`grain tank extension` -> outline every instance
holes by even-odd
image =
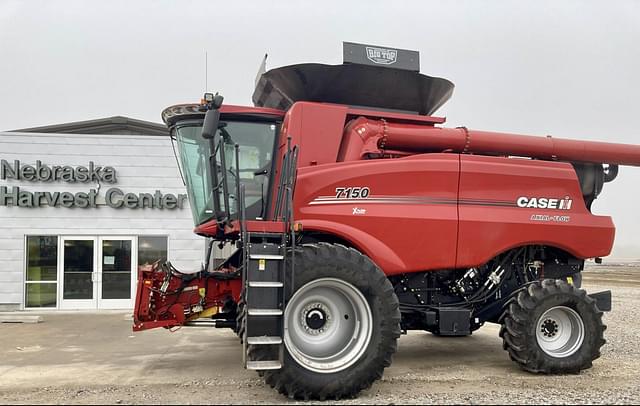
[[[244,367],[261,371],[266,383],[288,396],[300,399],[337,399],[354,396],[380,378],[396,350],[399,336],[411,329],[442,336],[466,336],[487,323],[501,324],[500,336],[512,360],[528,371],[543,373],[574,373],[591,367],[604,343],[602,314],[611,308],[611,291],[588,294],[580,287],[585,260],[608,256],[613,246],[615,230],[611,217],[591,214],[591,205],[623,165],[640,166],[640,146],[499,133],[443,127],[445,119],[431,115],[452,96],[453,85],[449,80],[419,74],[418,52],[345,42],[343,65],[301,64],[277,68],[259,75],[253,96],[254,107],[225,105],[220,95],[206,94],[201,103],[171,106],[161,113],[175,141],[197,233],[209,241],[204,268],[191,274],[177,270],[169,263],[160,263],[139,272],[133,330],[138,331],[157,327],[204,326],[233,329],[243,346]]]

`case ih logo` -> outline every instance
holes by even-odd
[[[371,61],[377,64],[383,64],[387,65],[395,63],[397,59],[397,50],[380,48],[374,47],[366,47],[367,58]]]
[[[532,197],[522,196],[517,199],[516,203],[518,207],[525,208],[551,209],[564,210],[570,210],[572,205],[572,199],[568,196],[563,199],[540,197]]]

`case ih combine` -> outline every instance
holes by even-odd
[[[609,255],[615,237],[612,218],[591,214],[591,206],[605,185],[616,177],[619,165],[640,165],[639,146],[507,134],[443,127],[444,119],[430,115],[452,95],[452,82],[419,74],[417,52],[345,43],[343,65],[301,64],[274,69],[260,75],[253,97],[255,107],[222,105],[222,96],[207,94],[203,103],[171,106],[161,115],[177,141],[181,170],[185,179],[197,234],[210,239],[206,265],[199,272],[186,274],[163,262],[139,273],[134,330],[202,324],[234,329],[243,343],[245,368],[261,371],[267,383],[289,397],[308,399],[353,397],[382,376],[384,368],[390,365],[400,334],[408,330],[424,330],[440,336],[465,336],[489,322],[501,324],[500,336],[512,360],[526,370],[541,373],[575,373],[590,367],[604,345],[602,312],[611,309],[610,291],[587,295],[579,286],[585,259]],[[230,254],[220,261],[211,254],[218,245]]]

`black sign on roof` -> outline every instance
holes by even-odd
[[[419,52],[410,50],[400,49],[348,42],[343,42],[343,63],[348,64],[356,64],[385,67],[420,72]]]

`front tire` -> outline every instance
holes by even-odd
[[[265,381],[282,394],[297,399],[337,399],[354,397],[362,390],[369,388],[374,381],[382,377],[384,368],[390,365],[397,346],[397,340],[400,335],[400,317],[399,304],[390,281],[370,259],[353,249],[337,244],[318,243],[304,245],[295,252],[295,290],[285,310],[285,347],[284,362],[281,369],[264,371]],[[250,349],[253,359],[266,359],[268,354],[261,354],[262,348],[254,346]]]
[[[586,295],[585,291],[569,284],[563,280],[546,279],[529,285],[527,289],[520,292],[509,304],[502,318],[502,327],[500,331],[504,349],[508,351],[510,358],[527,371],[538,373],[577,373],[592,366],[592,361],[600,357],[600,348],[605,342],[602,334],[606,328],[602,322],[602,312],[596,307],[596,301]]]

